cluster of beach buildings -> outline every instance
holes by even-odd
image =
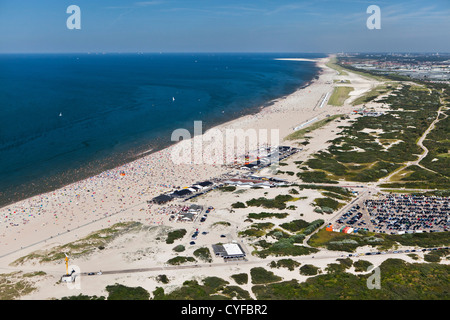
[[[364,116],[378,117],[382,115],[384,115],[384,113],[382,112],[371,111],[363,109],[358,109],[360,110],[353,110],[353,113],[356,114]]]
[[[302,150],[288,146],[280,146],[275,148],[265,147],[266,156],[259,156],[262,149],[256,150],[257,155],[254,161],[250,161],[250,155],[245,155],[245,162],[244,166],[235,164],[234,168],[244,171],[233,176],[229,174],[224,178],[219,178],[198,182],[184,188],[175,190],[171,190],[165,193],[159,195],[148,201],[148,203],[152,203],[162,205],[176,199],[186,201],[197,197],[222,186],[228,185],[246,188],[271,188],[283,185],[287,185],[286,181],[281,179],[261,177],[253,174],[255,172],[275,163],[276,159],[276,163]]]
[[[206,180],[208,181],[199,182],[185,188],[165,193],[153,198],[153,199],[147,202],[151,203],[160,204],[164,204],[169,202],[175,199],[181,199],[188,200],[212,190],[219,186],[212,181]]]
[[[279,161],[284,159],[302,150],[301,148],[296,148],[288,146],[279,146],[276,148],[272,148],[268,147],[263,150],[258,150],[256,155],[251,156],[246,154],[245,159],[245,165],[235,165],[240,169],[250,171],[254,171],[259,170],[274,164],[276,165]],[[260,156],[262,152],[265,156]],[[250,159],[255,159],[251,162]]]

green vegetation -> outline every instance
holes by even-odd
[[[272,272],[265,269],[261,267],[255,267],[250,270],[251,280],[252,284],[263,284],[281,281],[282,279],[281,277],[277,276]]]
[[[283,228],[291,232],[297,232],[305,228],[310,224],[304,220],[300,219],[297,220],[294,220],[290,222],[284,223],[280,225]]]
[[[206,262],[212,262],[212,259],[211,254],[209,248],[205,247],[204,247],[197,249],[193,252],[194,256]]]
[[[260,213],[250,213],[248,216],[248,218],[253,219],[263,219],[275,217],[275,218],[282,219],[288,216],[290,214],[286,213],[276,213],[262,212]]]
[[[292,271],[297,267],[301,265],[300,263],[291,259],[281,259],[277,261],[273,261],[268,265],[272,268],[278,268],[282,267],[286,268],[291,271]]]
[[[14,300],[31,293],[37,289],[29,276],[27,276],[21,272],[13,272],[6,274],[0,274],[0,300]]]
[[[322,211],[329,213],[338,209],[344,205],[344,203],[341,203],[331,198],[327,198],[318,198],[314,199],[314,204],[319,207],[320,207]]]
[[[163,288],[159,287],[153,292],[153,300],[228,300],[232,299],[247,300],[251,299],[248,292],[236,286],[228,286],[229,282],[223,279],[216,277],[208,277],[203,280],[203,285],[199,284],[197,280],[185,281],[182,287],[178,288],[167,294],[165,294]]]
[[[411,80],[411,79],[407,77],[397,78],[399,77],[388,76],[384,76],[376,74],[374,72],[367,70],[355,68],[351,66],[347,65],[342,65],[341,61],[342,58],[334,59],[332,63],[327,63],[327,67],[328,66],[338,71],[338,72],[347,74],[347,72],[351,72],[359,75],[366,78],[370,78],[379,81],[384,82],[394,80]]]
[[[367,272],[368,268],[373,265],[372,264],[372,263],[368,261],[364,260],[358,260],[353,263],[356,272]]]
[[[32,278],[30,277],[43,276],[47,274],[43,271],[39,271],[35,272],[32,272],[23,274],[23,277]]]
[[[217,190],[225,192],[232,192],[236,190],[236,186],[224,186],[217,189]]]
[[[355,89],[352,87],[342,86],[338,86],[340,87],[335,87],[331,96],[328,101],[329,106],[330,105],[337,106],[342,106],[349,96],[349,93]]]
[[[352,106],[353,104],[355,106],[364,104],[374,100],[379,96],[388,92],[392,89],[391,85],[384,85],[384,84],[376,87],[372,89],[368,92],[363,95],[363,96],[359,97],[352,102]]]
[[[325,271],[328,273],[335,273],[344,272],[346,268],[345,267],[344,265],[336,263],[329,263],[325,269]]]
[[[299,270],[301,275],[310,276],[317,275],[320,268],[310,264],[306,264],[299,268]]]
[[[330,179],[328,175],[324,172],[322,171],[308,171],[304,172],[298,172],[297,175],[303,182],[310,183],[333,183],[337,184],[339,182]]]
[[[261,237],[265,235],[266,234],[266,230],[270,229],[275,225],[272,223],[257,223],[253,224],[247,229],[238,233],[240,235],[238,236],[257,237]]]
[[[349,234],[334,232],[330,232],[322,228],[309,239],[308,244],[314,247],[324,247],[330,250],[352,252],[358,247],[367,245],[384,250],[391,248],[395,245],[399,244],[405,246],[417,246],[426,248],[444,246],[450,242],[450,232],[428,233],[420,233],[397,235],[384,234],[368,232],[355,234],[356,233]]]
[[[80,293],[79,295],[75,296],[62,297],[61,300],[89,300],[93,301],[98,300],[105,300],[105,297],[103,296],[97,297],[95,294],[94,296],[84,295]]]
[[[277,240],[284,238],[290,238],[291,236],[291,234],[286,232],[281,229],[277,228],[276,228],[267,233],[267,236],[270,236],[276,239]],[[304,237],[297,237],[297,240],[299,241],[294,241],[294,243],[299,243],[303,241]]]
[[[234,203],[230,206],[233,208],[246,208],[246,205],[244,203],[240,202],[235,202],[237,203]]]
[[[179,265],[188,262],[194,262],[196,261],[195,258],[192,257],[178,256],[168,260],[167,263],[171,265]]]
[[[221,293],[226,296],[232,299],[243,300],[252,300],[252,299],[249,293],[245,290],[237,286],[228,286],[224,288]]]
[[[349,198],[353,196],[352,192],[348,189],[343,187],[335,186],[322,186],[306,184],[300,184],[296,186],[300,188],[300,190],[307,189],[323,190],[337,194],[341,195],[345,198]]]
[[[239,273],[241,274],[237,274],[231,275],[231,277],[236,283],[240,285],[249,283],[248,282],[248,274],[246,273]]]
[[[337,270],[330,274],[324,274],[309,278],[304,282],[300,283],[296,280],[285,281],[271,284],[253,286],[252,290],[258,299],[277,300],[390,300],[447,300],[450,287],[448,279],[450,266],[431,263],[420,264],[416,263],[410,264],[398,259],[389,259],[380,264],[381,282],[381,288],[376,290],[367,290],[367,280],[372,274],[355,275]]]
[[[316,230],[317,229],[324,224],[324,220],[320,219],[319,219],[312,221],[302,232],[305,236],[310,234]]]
[[[251,206],[262,207],[272,209],[277,209],[281,210],[286,209],[286,202],[290,201],[294,201],[297,199],[289,195],[278,195],[273,199],[269,199],[262,197],[256,199],[252,199],[248,201],[246,201],[247,206]]]
[[[188,232],[184,229],[179,229],[169,232],[165,243],[170,244],[174,243],[175,240],[182,239],[185,235]]]
[[[314,204],[317,206],[315,211],[320,213],[324,212],[329,214],[345,205],[346,204],[337,201],[331,198],[326,197],[328,198],[318,198],[314,199]]]
[[[450,254],[450,250],[446,249],[441,249],[439,250],[435,250],[431,251],[425,255],[424,256],[424,260],[428,262],[434,262],[438,263],[440,262],[442,258],[446,257]]]
[[[261,258],[265,258],[270,255],[275,256],[295,256],[306,255],[317,252],[319,251],[315,248],[311,248],[295,244],[298,240],[299,236],[296,235],[289,238],[283,238],[270,245],[269,247],[259,251],[254,251],[253,254]],[[300,238],[300,240],[304,239],[303,234]]]
[[[270,255],[275,256],[293,256],[306,255],[317,252],[317,249],[298,245],[295,243],[302,243],[306,236],[312,233],[325,222],[322,220],[316,220],[308,224],[298,220],[295,220],[290,223],[284,224],[286,228],[292,228],[292,230],[300,230],[293,235],[288,234],[279,229],[266,234],[272,236],[278,240],[273,243],[269,243],[265,240],[261,240],[253,244],[263,250],[255,250],[252,254],[262,258],[265,258]],[[304,228],[299,229],[300,226]]]
[[[169,283],[169,280],[167,276],[163,274],[162,275],[158,275],[156,278],[157,281],[165,284]]]
[[[16,260],[11,264],[16,266],[33,260],[37,260],[36,263],[41,263],[57,261],[63,261],[66,253],[73,258],[89,255],[90,254],[100,247],[105,248],[112,240],[121,235],[128,232],[140,230],[142,229],[142,224],[137,222],[125,222],[114,224],[113,226],[94,232],[87,236],[81,239],[43,251],[37,251]]]
[[[404,162],[416,160],[423,151],[416,143],[436,117],[436,113],[440,106],[439,94],[436,90],[428,91],[415,89],[408,85],[404,84],[402,88],[393,90],[393,94],[378,100],[390,106],[391,110],[375,118],[366,116],[359,117],[348,127],[344,127],[339,137],[331,141],[331,145],[325,150],[317,153],[304,164],[315,171],[300,172],[296,175],[305,182],[323,183],[336,180],[368,182],[377,181],[402,167]],[[431,141],[445,141],[448,137],[448,123],[444,123],[447,118],[438,123],[438,131],[430,131],[430,141],[426,140],[431,149],[435,150],[434,157],[444,150]],[[439,179],[428,180],[428,187],[448,188],[448,181],[446,176]],[[433,162],[437,172],[444,175],[448,170],[447,159],[441,163],[445,166],[439,166],[439,160]],[[390,144],[388,150],[382,141],[398,141],[398,143]],[[417,172],[418,178],[429,178],[424,172]],[[433,159],[429,159],[421,161],[427,166]],[[413,184],[404,182],[405,187]],[[390,184],[383,187],[395,187]]]
[[[305,135],[317,129],[322,127],[336,119],[344,115],[340,114],[337,114],[339,115],[334,115],[321,120],[315,122],[305,128],[296,131],[292,133],[285,138],[285,140],[297,140],[305,138]]]
[[[347,76],[348,74],[342,66],[338,64],[338,62],[336,58],[333,58],[329,60],[330,61],[326,63],[326,66],[331,67],[329,68],[335,69],[338,73],[338,75]]]
[[[214,223],[213,222],[212,227],[217,226],[230,226],[232,225],[228,222],[224,221],[219,221]]]
[[[150,296],[149,292],[144,289],[145,288],[139,287],[129,287],[119,284],[110,285],[105,288],[108,293],[107,300],[149,300]]]
[[[177,252],[181,252],[185,251],[185,246],[181,245],[177,245],[177,246],[173,248],[173,251]]]

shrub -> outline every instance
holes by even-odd
[[[249,283],[248,282],[248,274],[246,273],[239,273],[241,274],[237,274],[231,275],[231,277],[236,283],[240,285]]]
[[[94,295],[95,296],[91,296],[79,294],[80,295],[76,296],[62,297],[61,300],[105,300],[105,297],[103,296],[98,297]]]
[[[280,210],[285,209],[286,209],[286,202],[294,200],[293,196],[287,195],[278,195],[273,199],[267,199],[262,197],[255,199],[251,199],[245,203],[249,206],[255,206],[259,207],[261,206],[265,208],[273,209],[276,208]]]
[[[234,203],[231,205],[233,209],[234,208],[246,208],[245,204],[241,202],[238,202]]]
[[[186,262],[193,262],[197,261],[192,257],[178,256],[174,258],[168,260],[167,263],[173,265],[179,265]]]
[[[287,215],[288,217],[288,213],[274,213],[262,212],[260,213],[250,213],[248,216],[248,218],[255,219],[262,219],[274,217],[281,219],[286,217]]]
[[[197,249],[193,252],[194,256],[195,256],[200,259],[206,262],[211,262],[212,260],[211,254],[209,249],[205,247]]]
[[[339,208],[341,204],[341,203],[331,198],[325,197],[327,198],[318,198],[314,199],[314,203],[318,206],[322,208],[323,211],[325,211],[325,208],[329,208],[333,210],[335,210]]]
[[[218,189],[218,190],[226,192],[232,192],[236,190],[236,186],[224,186],[219,188]]]
[[[169,280],[167,276],[163,274],[164,275],[158,275],[156,278],[157,281],[165,284],[169,283]]]
[[[144,289],[145,288],[139,287],[129,287],[119,284],[110,285],[105,288],[108,293],[107,300],[149,300],[150,296],[149,292]]]
[[[324,220],[320,219],[318,219],[313,221],[303,230],[302,234],[303,233],[304,235],[308,235],[315,231],[317,229],[324,224]]]
[[[300,219],[296,220],[294,220],[290,222],[284,223],[280,225],[283,228],[291,232],[296,232],[301,230],[305,228],[310,224],[304,220]]]
[[[168,233],[168,238],[167,236],[166,242],[167,244],[171,244],[175,242],[174,241],[178,239],[182,239],[186,233],[187,231],[184,229],[178,229],[173,231],[172,231]]]
[[[281,277],[277,276],[272,272],[265,269],[261,267],[255,267],[250,270],[251,279],[253,284],[262,284],[281,281],[282,279]]]
[[[307,276],[310,276],[317,275],[319,268],[313,265],[309,264],[306,264],[301,267],[300,268],[300,274]]]
[[[270,267],[275,268],[285,267],[286,268],[291,271],[295,269],[296,267],[300,266],[300,263],[294,260],[290,259],[281,259],[277,261],[273,261],[270,263]]]
[[[369,267],[372,266],[372,263],[368,261],[364,260],[358,260],[353,263],[356,272],[366,272]]]
[[[174,250],[172,251],[179,252],[185,251],[185,246],[181,245],[178,245],[172,249]]]

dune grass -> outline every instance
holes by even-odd
[[[340,87],[335,87],[331,96],[328,102],[329,105],[336,106],[342,106],[349,96],[349,93],[353,91],[354,89],[353,87],[343,86],[338,86]]]
[[[324,126],[334,120],[345,115],[341,114],[338,114],[326,118],[311,124],[311,125],[303,129],[298,130],[292,133],[285,138],[285,140],[298,140],[304,138],[306,134]]]

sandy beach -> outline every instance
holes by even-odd
[[[169,291],[179,286],[186,280],[215,275],[232,282],[226,275],[247,272],[254,266],[264,266],[268,263],[250,255],[252,248],[248,239],[237,237],[237,231],[242,230],[251,223],[244,221],[246,216],[258,208],[248,208],[235,213],[230,213],[231,203],[264,196],[271,198],[289,190],[269,189],[247,189],[241,194],[212,191],[196,199],[193,203],[216,208],[205,223],[180,224],[169,220],[169,212],[160,210],[168,206],[148,205],[147,201],[160,194],[178,187],[184,188],[196,182],[216,178],[228,173],[230,169],[219,164],[173,164],[171,156],[175,145],[127,164],[57,190],[21,201],[0,209],[0,274],[17,270],[28,271],[44,270],[47,274],[36,285],[40,288],[22,299],[47,299],[80,294],[105,295],[104,289],[108,284],[120,283],[130,286],[142,286],[150,292],[160,285],[155,279],[158,274],[166,274],[171,280],[164,290]],[[282,144],[298,147],[294,142],[282,141],[296,127],[314,118],[323,119],[328,115],[341,114],[350,114],[354,107],[349,102],[376,86],[377,82],[351,73],[347,76],[339,76],[336,71],[325,66],[328,57],[315,62],[322,70],[318,78],[313,80],[310,85],[276,101],[256,114],[248,115],[221,125],[215,128],[224,132],[228,129],[278,129]],[[70,290],[64,285],[56,283],[65,270],[64,261],[39,265],[28,263],[17,266],[9,265],[15,260],[33,252],[72,242],[100,229],[125,221],[137,221],[148,227],[147,231],[139,231],[114,240],[106,249],[83,258],[71,260],[70,264],[77,265],[82,272],[139,268],[155,268],[154,271],[129,274],[118,274],[97,276],[82,280],[82,291]],[[248,262],[239,264],[224,264],[222,259],[213,257],[213,266],[196,269],[191,263],[186,270],[168,269],[166,261],[177,254],[171,249],[178,244],[186,245],[186,250],[181,255],[190,257],[195,249],[219,242],[221,234],[225,234],[228,241],[238,241],[247,252]],[[291,157],[285,170],[294,169],[293,161],[305,160],[312,154],[326,147],[348,120],[344,120],[339,123],[333,123],[310,134],[310,143],[300,152]],[[282,220],[274,218],[263,221],[267,222],[280,223],[300,218],[310,222],[321,217],[309,203],[321,193],[315,190],[306,190],[300,195],[307,198],[292,202],[298,209]],[[336,84],[334,80],[350,80],[355,90],[341,108],[319,104],[324,96],[331,93]],[[174,228],[185,228],[188,232],[186,239],[170,245],[156,238]],[[303,263],[312,263],[323,268],[329,261],[330,252],[322,252],[315,258],[307,257]],[[276,268],[275,273],[286,279],[307,279],[298,273]],[[209,233],[200,237],[194,246],[189,246],[187,239],[196,228]],[[374,263],[379,263],[387,257],[373,257]],[[295,177],[282,175],[283,179],[294,181]],[[213,224],[221,221],[229,222],[229,226]],[[242,288],[250,292],[251,283]],[[301,63],[304,59],[293,59]],[[335,251],[332,255],[339,256]]]

